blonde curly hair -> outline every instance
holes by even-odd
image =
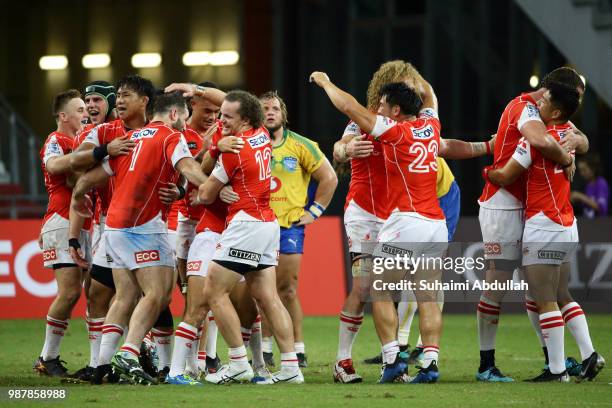
[[[367,90],[367,106],[368,110],[377,111],[380,100],[380,91],[383,86],[389,83],[406,81],[412,88],[423,79],[421,75],[411,63],[401,60],[393,60],[383,63],[375,73],[374,73]]]

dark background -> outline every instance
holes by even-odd
[[[511,0],[257,0],[198,1],[194,0],[144,0],[126,1],[41,0],[37,1],[0,1],[0,92],[41,139],[56,127],[49,111],[53,94],[70,87],[82,88],[89,80],[102,79],[114,82],[126,74],[136,72],[151,79],[160,87],[175,81],[216,81],[225,89],[242,88],[257,94],[276,88],[288,103],[291,129],[318,142],[330,159],[333,144],[340,136],[347,119],[335,110],[322,91],[306,81],[313,69],[327,72],[336,84],[350,92],[363,102],[369,78],[382,62],[392,59],[404,59],[412,62],[433,85],[439,98],[444,137],[474,141],[483,140],[496,131],[499,118],[507,102],[521,92],[530,90],[529,79],[532,74],[540,76],[568,62]],[[607,131],[612,126],[610,110],[589,87],[587,77],[587,90],[581,110],[573,120],[589,136],[591,148],[605,158],[612,153]],[[449,162],[462,190],[462,210],[464,215],[475,215],[482,184],[479,171],[490,159]],[[230,67],[184,67],[181,61],[183,53],[190,50],[223,50],[234,49],[240,51],[240,63]],[[163,59],[161,67],[137,70],[130,66],[130,57],[134,52],[160,51]],[[91,52],[107,52],[112,56],[111,68],[88,70],[81,66],[81,56]],[[48,54],[66,54],[69,60],[68,70],[43,72],[38,66],[39,57]],[[328,213],[340,215],[349,180],[343,178]],[[608,180],[612,172],[612,165],[604,159]]]

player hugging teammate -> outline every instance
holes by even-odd
[[[40,153],[49,201],[40,236],[45,266],[54,269],[59,293],[48,311],[44,347],[33,368],[42,375],[68,377],[58,351],[72,311],[85,285],[90,362],[68,378],[76,382],[202,385],[201,379],[216,384],[251,382],[262,385],[305,382],[301,369],[307,365],[297,285],[306,227],[320,217],[330,202],[338,182],[319,144],[288,129],[287,108],[276,91],[257,97],[244,91],[223,92],[211,83],[175,83],[156,93],[150,80],[130,74],[115,86],[98,80],[85,87],[85,102],[75,89],[57,94],[52,105],[58,128],[47,139]],[[606,363],[593,347],[584,313],[568,292],[568,261],[578,242],[576,222],[567,196],[574,167],[573,154],[588,151],[587,138],[568,121],[579,105],[585,87],[576,72],[565,67],[548,74],[539,90],[517,97],[506,107],[495,138],[485,142],[466,142],[442,137],[437,98],[431,85],[406,61],[384,63],[371,79],[367,108],[333,84],[324,72],[314,72],[309,79],[324,89],[332,103],[351,120],[333,150],[336,160],[351,162],[352,179],[345,209],[345,224],[353,268],[353,286],[340,315],[338,355],[333,369],[334,382],[359,383],[350,352],[362,321],[373,257],[388,257],[392,253],[418,253],[430,258],[443,256],[456,228],[460,208],[459,188],[444,159],[468,159],[493,153],[494,164],[486,169],[480,219],[488,264],[486,281],[506,280],[520,266],[530,285],[526,308],[546,354],[545,370],[532,381],[566,381],[572,373],[580,380],[592,380]],[[403,293],[397,308],[390,293],[382,292],[372,298],[372,315],[381,346],[379,382],[433,383],[438,381],[443,294],[429,289]],[[512,382],[495,365],[495,339],[503,293],[484,291],[477,306],[481,359],[476,379],[487,382]],[[179,282],[187,302],[176,329],[169,308],[173,289]],[[564,358],[563,325],[568,327],[579,346],[582,362]],[[407,353],[409,326],[418,307],[420,340],[410,357]],[[416,280],[440,281],[442,270],[420,267],[414,274]],[[228,363],[222,366],[216,352],[217,329],[228,344]],[[273,373],[272,335],[280,350],[280,371]],[[418,372],[408,377],[408,365],[418,363]],[[538,257],[543,251],[555,256]]]

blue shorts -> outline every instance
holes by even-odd
[[[445,216],[448,232],[448,242],[452,241],[457,225],[460,215],[461,202],[460,191],[455,179],[451,185],[449,191],[443,196],[439,198],[439,204]]]
[[[292,226],[288,228],[280,227],[280,254],[302,254],[305,234],[305,226]]]

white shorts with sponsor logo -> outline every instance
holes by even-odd
[[[397,254],[401,256],[405,254],[409,257],[443,257],[446,252],[448,244],[448,232],[445,220],[435,220],[425,218],[414,213],[398,212],[393,212],[382,227],[378,236],[378,243],[374,252],[374,256],[381,257],[395,257]]]
[[[108,255],[106,249],[106,231],[101,233],[101,237],[95,250],[93,254],[93,264],[98,266],[107,268],[111,268]]]
[[[572,226],[559,228],[558,223],[550,228],[543,227],[540,225],[534,225],[529,219],[525,224],[522,247],[523,253],[523,259],[522,264],[525,266],[529,265],[544,264],[559,265],[569,261],[574,254],[577,248],[579,239],[578,236],[577,224],[575,220]]]
[[[197,223],[196,221],[186,219],[184,220],[179,220],[176,232],[176,243],[175,247],[176,253],[176,257],[182,259],[188,259],[188,255],[190,251],[190,247],[194,241],[195,234],[195,230]]]
[[[234,262],[245,264],[255,267],[259,265],[277,265],[278,261],[280,240],[280,229],[277,221],[268,222],[248,221],[239,221],[233,220],[224,231],[218,244],[213,258],[214,260]]]
[[[378,235],[383,225],[383,220],[364,210],[351,200],[346,209],[344,215],[344,221],[345,229],[348,240],[349,252],[356,253],[366,253],[371,255],[375,246]]]
[[[524,220],[524,209],[514,209],[506,210],[485,208],[481,206],[479,212],[479,219],[485,250],[485,259],[519,260],[521,253],[521,241],[523,236]]]
[[[213,259],[217,244],[221,238],[221,234],[207,230],[197,234],[194,239],[189,251],[187,261],[187,276],[199,276],[203,277],[207,276],[207,272],[210,261]]]
[[[51,268],[56,264],[74,264],[74,262],[70,255],[68,241],[69,233],[69,228],[62,228],[44,232],[42,233],[43,249],[43,255],[44,267]],[[87,261],[87,262],[91,262],[91,246],[90,235],[88,231],[80,231],[79,243]]]
[[[174,267],[174,258],[172,249],[169,242],[167,233],[162,233],[140,234],[119,230],[109,230],[107,229],[104,234],[105,238],[106,252],[111,268],[124,268],[132,270],[140,268],[155,266],[163,266]]]

